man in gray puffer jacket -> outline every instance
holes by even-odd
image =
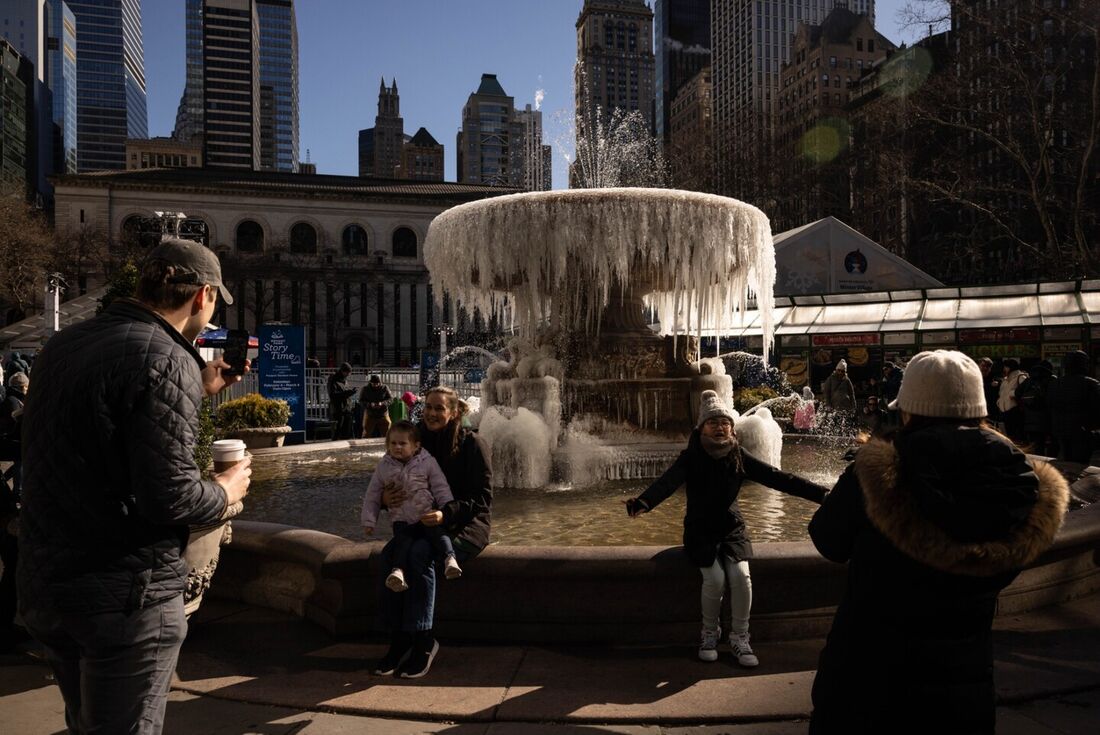
[[[251,470],[247,460],[209,480],[203,479],[193,457],[202,398],[241,378],[223,376],[224,360],[205,363],[191,344],[212,316],[219,291],[229,304],[216,255],[199,243],[168,238],[150,252],[141,267],[136,298],[116,300],[98,317],[66,329],[51,338],[34,365],[35,390],[28,396],[23,419],[24,476],[17,579],[21,612],[28,630],[43,645],[66,704],[66,721],[71,732],[160,733],[169,684],[187,627],[182,605],[188,568],[182,557],[189,526],[216,522],[247,493]]]

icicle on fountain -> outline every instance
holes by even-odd
[[[754,293],[761,315],[767,353],[771,335],[775,265],[769,220],[759,209],[738,201],[713,195],[666,189],[609,188],[515,194],[461,205],[442,213],[432,222],[424,247],[436,294],[446,293],[469,310],[509,315],[522,341],[513,362],[493,365],[482,385],[481,430],[498,437],[493,457],[522,452],[521,443],[538,442],[547,458],[557,448],[562,421],[590,413],[658,432],[684,432],[692,427],[700,393],[709,388],[730,399],[732,386],[729,376],[698,368],[698,337],[703,329],[730,330]],[[548,482],[550,461],[529,464],[506,481],[510,486],[533,487]],[[660,335],[647,326],[646,308],[660,315]],[[522,423],[502,431],[493,424],[515,419]],[[547,428],[535,432],[535,417]]]

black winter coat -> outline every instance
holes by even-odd
[[[181,555],[188,536],[188,526],[217,522],[226,508],[226,494],[218,484],[202,479],[193,455],[204,391],[201,378],[202,358],[175,328],[135,301],[115,301],[101,316],[65,329],[50,339],[35,364],[33,388],[26,402],[23,425],[24,469],[18,575],[20,605],[29,608],[88,613],[130,610],[170,599],[183,593],[188,569]]]
[[[459,547],[465,546],[467,551],[479,551],[488,545],[491,525],[492,481],[491,455],[483,439],[469,429],[459,429],[458,451],[451,456],[450,434],[446,431],[438,432],[428,431],[422,423],[420,427],[423,447],[438,461],[455,499],[442,507],[444,528]]]
[[[896,445],[875,440],[863,447],[810,522],[809,534],[823,557],[848,565],[847,585],[821,656],[812,691],[811,733],[993,733],[995,721],[991,629],[998,593],[1052,542],[1068,504],[1068,484],[1056,470],[1040,462],[1032,463],[998,434],[979,428],[934,426],[899,437]]]
[[[0,401],[0,437],[5,437],[14,431],[18,422],[14,415],[16,411],[23,407],[25,400],[25,394],[20,390],[13,388],[9,388],[6,393]]]
[[[726,458],[714,459],[703,449],[698,428],[692,433],[687,447],[664,473],[639,496],[638,500],[650,510],[669,497],[682,485],[686,487],[687,502],[684,523],[683,542],[685,551],[693,565],[704,568],[712,566],[719,553],[738,561],[752,559],[752,547],[740,509],[736,501],[745,480],[750,480],[783,492],[820,503],[828,489],[763,463],[738,447]]]
[[[1050,413],[1052,434],[1059,438],[1068,438],[1087,433],[1091,430],[1100,426],[1100,382],[1088,376],[1075,374],[1067,374],[1056,382],[1047,395],[1047,406]]]

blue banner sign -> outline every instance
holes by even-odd
[[[423,394],[427,389],[439,385],[439,362],[440,358],[438,350],[421,350],[420,357],[420,393]]]
[[[291,410],[289,424],[294,431],[305,431],[306,424],[305,369],[305,328],[300,325],[262,325],[259,329],[259,374],[260,392],[266,398],[286,400]]]

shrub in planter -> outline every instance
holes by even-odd
[[[227,401],[218,407],[215,417],[215,426],[220,437],[240,437],[248,443],[250,434],[263,435],[278,435],[278,442],[265,445],[274,446],[281,444],[282,435],[291,429],[287,425],[290,415],[290,408],[286,401],[265,398],[258,394],[249,394],[240,398]],[[273,431],[279,428],[283,431]],[[259,443],[255,446],[264,446]]]
[[[776,391],[766,386],[760,386],[751,388],[743,388],[735,391],[734,398],[734,407],[740,414],[744,414],[747,410],[764,401],[779,396]]]

